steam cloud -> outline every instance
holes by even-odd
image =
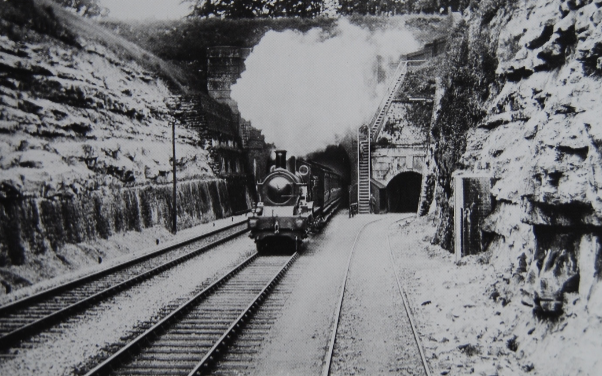
[[[340,19],[334,31],[327,34],[317,27],[305,33],[293,31],[277,32],[271,31],[267,33],[246,60],[246,70],[232,88],[231,96],[237,103],[242,116],[251,121],[254,126],[262,130],[268,142],[273,142],[280,148],[287,149],[290,155],[303,155],[323,148],[351,129],[367,123],[373,115],[388,86],[388,80],[379,79],[379,67],[390,75],[401,54],[405,54],[421,48],[409,31],[400,29],[373,31],[352,24],[345,19]]]

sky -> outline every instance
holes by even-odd
[[[142,20],[151,18],[158,19],[175,19],[180,18],[189,13],[189,3],[181,4],[181,0],[101,0],[101,4],[110,10],[109,18]]]

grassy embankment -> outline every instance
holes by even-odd
[[[13,40],[29,40],[37,38],[31,31],[57,39],[69,45],[84,48],[88,42],[99,43],[114,53],[121,59],[128,61],[134,61],[146,69],[156,74],[170,84],[172,88],[182,92],[192,90],[186,85],[192,79],[185,70],[169,62],[165,61],[134,43],[115,34],[94,20],[83,18],[63,8],[50,0],[19,0],[6,2],[0,6],[1,29],[3,33]]]

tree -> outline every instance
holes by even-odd
[[[446,3],[446,1],[436,0],[416,0],[413,5],[413,12],[418,13],[422,12],[423,13],[437,13],[443,4],[440,3]]]
[[[241,18],[270,17],[300,17],[304,18],[313,17],[319,15],[322,11],[323,0],[182,0],[193,3],[193,10],[190,16],[209,17],[217,17],[234,19]]]
[[[99,4],[99,0],[54,0],[59,4],[66,8],[71,9],[81,15],[85,17],[104,17],[109,14],[109,10]]]
[[[339,0],[339,14],[346,15],[358,14],[359,15],[389,15],[402,14],[407,12],[408,2],[410,0]]]
[[[272,17],[300,17],[305,18],[317,16],[321,13],[323,2],[320,0],[278,0],[271,3],[268,7],[269,10],[268,15]]]

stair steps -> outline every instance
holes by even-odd
[[[370,212],[369,202],[370,196],[370,186],[369,188],[370,181],[369,148],[370,141],[369,136],[369,132],[358,132],[359,157],[358,164],[358,213],[362,214]]]
[[[397,92],[404,81],[408,66],[408,61],[401,61],[396,70],[386,95],[381,102],[366,131],[366,132],[358,131],[358,138],[359,151],[358,160],[358,213],[370,213],[370,180],[371,176],[370,161],[370,143],[376,141],[382,129],[392,102]]]
[[[394,98],[397,92],[401,86],[405,78],[408,68],[408,61],[401,61],[399,64],[393,77],[392,84],[390,84],[388,91],[377,111],[370,124],[371,141],[376,142],[385,122],[387,114],[390,108]]]

